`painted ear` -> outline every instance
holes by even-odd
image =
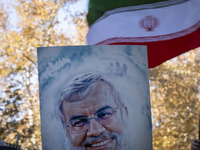
[[[127,117],[128,115],[128,108],[126,106],[124,107]]]
[[[66,128],[66,136],[69,136],[69,128]]]

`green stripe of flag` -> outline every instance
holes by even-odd
[[[167,1],[169,0],[90,0],[89,3],[89,9],[87,17],[88,22],[89,26],[92,24],[99,18],[107,11],[122,7],[132,6],[136,6],[146,4],[150,4],[160,2]]]

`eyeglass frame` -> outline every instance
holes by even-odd
[[[104,111],[104,110],[101,111],[93,115],[95,116],[92,117],[88,117],[90,118],[86,117],[87,119],[88,124],[87,122],[88,127],[83,131],[79,132],[74,131],[70,126],[70,125],[72,121],[68,121],[70,122],[67,124],[64,123],[64,127],[68,128],[66,127],[70,128],[70,129],[73,133],[78,134],[82,133],[88,130],[90,122],[91,119],[95,119],[100,125],[104,125],[100,123],[98,118],[97,115],[98,114]],[[124,106],[118,106],[117,108],[113,110],[113,113],[111,117],[116,113],[118,113],[116,112]],[[113,109],[112,107],[111,109]],[[108,124],[110,124],[109,122]]]

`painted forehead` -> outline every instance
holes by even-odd
[[[65,101],[63,104],[63,106],[64,114],[68,116],[67,118],[74,115],[83,115],[88,116],[88,114],[95,114],[103,109],[103,110],[107,108],[116,108],[119,106],[117,102],[113,93],[113,89],[107,84],[105,82],[99,81],[98,81],[93,90],[94,91],[89,92],[89,94],[81,100],[76,101],[75,99],[73,102]],[[75,96],[74,98],[76,98]]]
[[[98,80],[100,81],[96,81],[90,84],[88,84],[84,87],[78,87],[78,85],[74,87],[64,99],[64,101],[69,102],[75,102],[80,101],[86,97],[89,97],[87,96],[94,94],[92,95],[96,94],[97,95],[98,93],[102,93],[102,96],[106,96],[109,92],[110,96],[112,94],[115,98],[116,96],[116,92],[113,86],[108,82],[103,80]]]
[[[98,81],[94,83],[92,83],[91,87],[85,90],[86,91],[75,92],[69,97],[70,99],[69,101],[66,97],[65,102],[68,103],[72,103],[76,102],[83,103],[87,103],[88,100],[90,100],[90,101],[98,99],[99,100],[95,103],[99,103],[100,100],[101,102],[105,100],[105,101],[109,102],[110,99],[112,99],[116,100],[116,95],[115,90],[111,85],[104,81]],[[85,101],[87,102],[84,102]]]

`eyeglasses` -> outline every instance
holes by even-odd
[[[88,130],[90,122],[91,119],[95,119],[96,121],[102,125],[106,125],[111,123],[113,121],[114,117],[114,115],[120,107],[119,107],[116,109],[108,108],[100,112],[99,112],[92,117],[88,118],[89,117],[82,117],[71,120],[70,120],[69,124],[65,125],[65,127],[69,127],[73,133],[77,133],[77,134],[85,132],[87,130]]]

